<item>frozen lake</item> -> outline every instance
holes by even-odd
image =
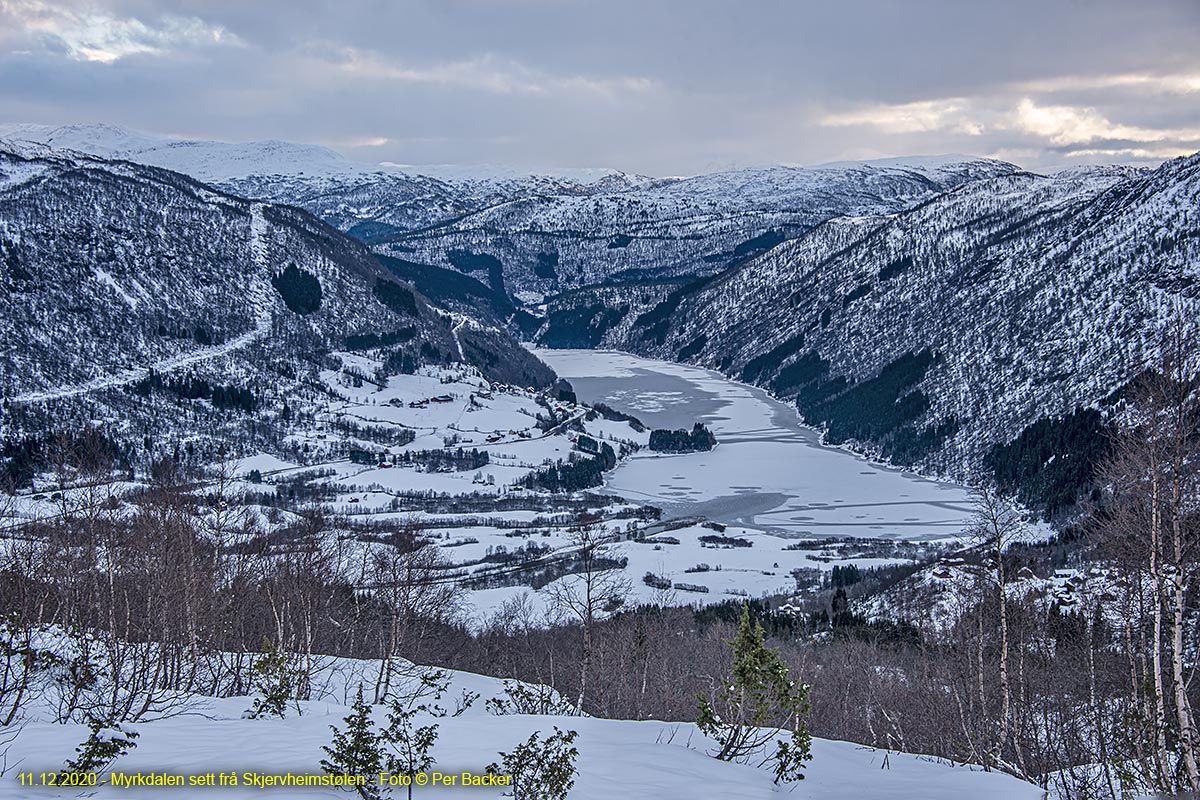
[[[536,354],[573,384],[580,401],[600,402],[635,415],[652,428],[688,428],[701,420],[715,433],[719,444],[712,452],[670,456],[641,452],[610,473],[607,488],[617,494],[663,507],[668,516],[698,514],[718,521],[790,537],[850,536],[918,540],[957,538],[972,510],[967,490],[956,485],[927,480],[909,472],[878,465],[845,450],[820,445],[818,433],[802,425],[794,407],[770,397],[765,391],[735,382],[714,371],[615,352],[537,349]]]

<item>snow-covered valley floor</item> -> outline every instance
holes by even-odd
[[[607,554],[628,560],[629,603],[713,604],[739,598],[788,594],[797,588],[796,570],[830,570],[836,563],[864,568],[894,564],[914,557],[884,548],[837,546],[847,538],[956,547],[972,509],[966,490],[877,464],[844,450],[820,445],[817,433],[801,424],[793,407],[712,371],[620,353],[536,349],[536,353],[573,384],[580,401],[634,414],[650,428],[689,428],[698,420],[716,433],[719,445],[711,452],[665,455],[644,448],[649,435],[621,422],[599,418],[584,422],[587,432],[598,440],[643,446],[605,476],[604,492],[663,509],[663,524],[639,526],[638,535],[612,544]],[[394,375],[386,388],[345,386],[330,372],[323,378],[349,399],[337,412],[371,425],[399,424],[416,431],[418,438],[404,448],[440,447],[446,434],[458,435],[461,445],[488,450],[492,461],[478,472],[429,473],[338,464],[333,482],[354,490],[341,497],[338,511],[387,520],[393,492],[414,489],[511,495],[510,483],[545,459],[566,458],[572,444],[565,436],[543,436],[529,425],[539,408],[521,391],[466,402],[473,387],[432,377]],[[534,545],[561,551],[571,544],[562,524],[526,531],[486,524],[451,525],[447,514],[423,518],[453,563],[468,565],[495,552]],[[481,621],[513,597],[525,596],[535,608],[546,609],[547,592],[518,584],[472,589],[473,615]],[[410,401],[445,393],[453,401],[411,409]],[[669,597],[643,579],[649,573],[674,585]],[[623,540],[628,523],[613,519],[608,531]],[[528,512],[506,512],[495,516],[529,524]],[[739,547],[714,544],[716,522],[720,536],[741,542]],[[526,430],[524,439],[512,435],[513,430]]]
[[[871,462],[846,451],[821,445],[817,433],[801,424],[794,408],[760,391],[706,370],[616,352],[536,350],[537,354],[573,383],[580,401],[634,414],[652,428],[687,428],[701,420],[715,432],[719,444],[710,452],[666,455],[647,450],[649,433],[570,402],[551,400],[523,388],[493,386],[470,370],[443,368],[391,376],[382,386],[368,380],[380,363],[362,354],[338,353],[339,367],[320,374],[332,398],[309,411],[308,421],[294,429],[289,442],[303,457],[292,462],[264,453],[240,459],[234,466],[243,491],[280,491],[301,478],[323,487],[325,508],[349,522],[413,523],[442,548],[449,571],[477,579],[467,583],[470,616],[482,624],[503,604],[522,595],[537,609],[548,611],[546,587],[531,589],[529,580],[493,574],[561,560],[573,546],[569,528],[584,502],[520,487],[521,480],[545,464],[579,455],[580,442],[589,438],[623,452],[640,447],[604,476],[603,491],[626,499],[603,508],[607,555],[626,561],[630,603],[706,605],[742,598],[788,594],[836,565],[884,566],[917,559],[958,545],[971,508],[966,490]],[[483,465],[434,470],[404,461],[408,457],[460,449],[486,455]],[[16,499],[18,516],[29,520],[57,514],[54,480],[46,479],[39,490]],[[539,418],[553,412],[565,423],[548,432],[539,427]],[[658,523],[639,515],[640,504],[663,509]],[[364,559],[347,559],[348,578],[358,581]],[[291,520],[285,513],[272,524],[264,507],[259,519],[264,530]],[[433,492],[448,499],[421,504],[413,495]],[[356,448],[364,458],[347,460]]]

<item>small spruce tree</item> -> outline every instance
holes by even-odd
[[[508,794],[516,800],[563,800],[573,786],[576,773],[575,761],[579,752],[573,744],[577,736],[577,730],[564,732],[554,726],[554,733],[542,739],[539,732],[535,732],[524,742],[516,746],[511,753],[500,752],[501,763],[492,763],[487,768],[488,773],[512,776],[511,790]]]
[[[136,732],[124,729],[118,724],[105,724],[97,719],[89,722],[90,736],[76,748],[76,756],[65,763],[63,774],[77,774],[101,772],[109,767],[115,761],[136,747],[135,739],[140,735]]]
[[[428,771],[437,761],[430,752],[438,737],[438,725],[418,725],[415,720],[418,715],[430,711],[424,705],[405,707],[399,702],[394,702],[388,714],[389,723],[380,737],[391,751],[385,756],[386,772],[410,776]],[[412,798],[413,782],[409,781],[407,789],[408,799]]]
[[[371,706],[365,702],[361,684],[350,714],[343,718],[345,729],[340,731],[337,726],[330,726],[334,734],[331,744],[322,748],[328,757],[321,760],[320,765],[324,772],[331,775],[363,776],[369,779],[363,785],[353,787],[362,800],[381,800],[390,794],[374,780],[384,769],[384,759],[379,736],[371,719]]]
[[[716,742],[716,751],[711,753],[717,759],[742,763],[758,762],[759,767],[771,765],[777,783],[802,779],[805,762],[811,759],[811,737],[807,729],[809,686],[794,681],[777,651],[765,645],[762,625],[751,623],[748,606],[744,606],[738,634],[731,644],[733,651],[733,667],[713,699],[700,695],[697,727]]]
[[[253,702],[252,707],[243,715],[247,718],[274,717],[284,718],[295,687],[295,674],[289,663],[288,654],[276,646],[268,639],[264,638],[264,652],[254,663],[250,670],[252,686],[258,695]]]

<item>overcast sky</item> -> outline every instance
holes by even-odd
[[[657,175],[678,175],[769,163],[810,164],[833,160],[950,152],[997,156],[1037,170],[1088,162],[1148,163],[1200,150],[1200,0],[465,0],[96,0],[0,0],[0,121],[50,123],[102,122],[159,133],[234,141],[271,138],[325,144],[357,160],[407,163],[503,164],[527,167],[603,166]]]

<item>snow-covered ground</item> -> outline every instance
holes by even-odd
[[[821,446],[816,433],[800,424],[794,410],[763,392],[705,370],[616,353],[540,350],[536,352],[574,384],[581,399],[635,414],[652,427],[688,427],[699,419],[714,429],[720,444],[708,454],[664,455],[641,450],[606,475],[606,490],[632,502],[664,508],[663,523],[650,526],[622,518],[605,522],[608,556],[627,560],[628,603],[714,604],[738,598],[785,594],[796,590],[795,570],[830,569],[835,565],[882,566],[906,559],[865,546],[836,553],[823,549],[820,542],[853,538],[955,544],[971,509],[965,490],[878,465],[843,450]],[[416,519],[441,546],[448,560],[470,574],[497,568],[490,555],[531,547],[548,548],[547,562],[571,549],[570,513],[536,515],[524,510],[471,515],[397,512],[392,501],[400,493],[423,491],[496,496],[525,493],[512,484],[545,462],[569,457],[575,433],[545,434],[536,427],[536,416],[548,412],[533,393],[514,387],[495,389],[467,371],[441,370],[389,377],[386,387],[351,380],[353,375],[372,375],[378,364],[364,355],[342,353],[342,369],[323,372],[322,380],[345,399],[330,406],[318,425],[339,421],[412,430],[417,438],[407,445],[390,448],[380,465],[356,465],[342,460],[318,465],[333,473],[321,480],[338,489],[333,509],[360,519]],[[394,463],[404,452],[441,448],[451,435],[462,448],[488,451],[490,462],[476,471],[423,472]],[[577,419],[596,441],[645,445],[649,436],[626,423],[588,416],[585,407],[553,402],[564,417]],[[471,614],[481,621],[514,596],[525,595],[535,609],[548,611],[548,592],[519,584],[470,590]],[[242,463],[241,472],[256,467],[276,481],[302,469],[261,457]],[[318,451],[338,438],[330,427],[328,437],[314,430],[305,443]],[[666,592],[643,580],[648,573],[672,585]]]
[[[719,446],[707,453],[663,455],[644,449],[650,434],[622,421],[606,419],[585,406],[556,400],[524,388],[492,385],[472,369],[430,368],[377,381],[380,362],[363,353],[336,353],[337,366],[320,373],[329,397],[291,437],[304,463],[262,453],[239,460],[233,470],[245,489],[264,491],[304,476],[325,488],[328,509],[353,521],[415,522],[437,543],[453,570],[476,579],[467,593],[472,618],[482,623],[503,603],[523,594],[534,609],[548,613],[550,591],[530,589],[531,576],[569,556],[575,545],[570,527],[579,509],[568,497],[546,499],[516,483],[547,463],[579,456],[579,431],[621,453],[623,445],[643,447],[605,475],[605,491],[625,499],[602,508],[606,556],[626,560],[627,602],[702,605],[791,593],[815,571],[852,563],[864,569],[913,559],[912,542],[943,549],[956,544],[971,509],[965,490],[879,465],[845,451],[820,445],[817,433],[801,425],[793,408],[760,391],[706,370],[610,352],[537,350],[559,373],[573,382],[580,399],[635,414],[651,427],[688,427],[699,419],[715,431]],[[40,480],[6,510],[13,520],[54,517],[63,512],[54,481]],[[405,464],[405,455],[460,449],[486,452],[488,463],[473,469],[430,471],[422,464]],[[466,500],[464,508],[414,503],[413,496],[431,491]],[[99,497],[82,488],[68,491],[68,505],[101,501],[124,490],[114,483]],[[664,510],[657,523],[636,511],[643,504]],[[548,433],[538,423],[552,413],[563,422]],[[348,461],[348,448],[361,448],[369,457]]]
[[[441,704],[451,709],[463,689],[482,695],[462,716],[418,722],[439,724],[433,771],[457,776],[466,771],[478,774],[534,732],[551,733],[553,726],[578,732],[577,778],[570,800],[703,800],[758,800],[773,797],[818,798],[822,800],[1033,800],[1043,796],[1039,789],[1008,776],[919,756],[879,750],[845,742],[815,739],[805,781],[777,788],[767,770],[714,760],[706,752],[712,744],[691,725],[652,721],[621,721],[571,716],[494,715],[485,710],[486,699],[505,696],[502,680],[464,673],[452,673],[453,682]],[[330,661],[324,697],[301,704],[284,719],[241,719],[251,699],[194,697],[187,714],[126,727],[139,733],[136,748],[105,772],[203,776],[237,772],[238,787],[118,788],[104,784],[82,793],[97,798],[179,798],[350,797],[335,789],[262,788],[244,784],[243,773],[321,775],[322,746],[330,743],[330,725],[344,726],[348,697],[361,679],[370,685],[376,663],[338,659]],[[81,797],[81,790],[21,786],[16,773],[55,772],[87,736],[86,726],[32,721],[24,726],[8,753],[8,772],[0,782],[0,798]],[[414,790],[415,797],[498,798],[504,789],[428,786]],[[383,706],[374,708],[376,722],[386,724]]]
[[[710,453],[659,455],[644,449],[649,434],[623,421],[605,419],[584,406],[551,399],[521,387],[493,386],[470,368],[429,368],[374,383],[380,362],[363,353],[338,353],[339,366],[320,373],[330,397],[291,438],[304,463],[260,452],[232,465],[243,489],[266,491],[304,476],[325,488],[328,509],[353,521],[415,522],[439,545],[450,566],[465,576],[489,576],[467,591],[472,618],[483,623],[502,604],[521,594],[539,611],[548,612],[550,591],[529,588],[530,575],[571,554],[573,511],[568,496],[550,499],[515,484],[546,463],[579,455],[579,432],[559,426],[548,434],[539,427],[539,416],[575,421],[592,438],[621,452],[622,444],[644,446],[606,475],[605,491],[626,499],[602,508],[606,556],[626,560],[627,603],[708,604],[791,593],[797,589],[796,571],[829,570],[835,565],[880,566],[909,560],[917,555],[907,541],[944,547],[956,544],[970,506],[964,490],[875,464],[845,451],[821,446],[814,431],[801,426],[793,409],[762,392],[701,369],[614,353],[538,350],[575,387],[581,399],[635,414],[652,427],[687,427],[701,419],[715,431],[720,444]],[[58,516],[63,509],[54,480],[38,480],[34,492],[15,498],[6,512],[14,521]],[[405,463],[405,454],[459,449],[485,451],[489,462],[476,469],[433,471]],[[95,503],[125,490],[114,483],[97,497],[84,488],[68,491],[67,505]],[[464,508],[412,502],[423,491],[466,500]],[[662,521],[654,522],[636,513],[639,504],[663,508]],[[520,575],[507,577],[519,564],[516,552],[530,554]],[[348,447],[371,454],[355,463],[347,459]],[[412,442],[380,446],[378,442],[403,436]],[[284,513],[276,525],[294,520]]]
[[[389,448],[389,456],[415,451],[446,448],[448,437],[455,439],[452,447],[488,452],[489,464],[477,470],[454,472],[421,472],[384,466],[348,466],[338,480],[343,486],[377,486],[385,496],[390,492],[430,490],[455,494],[477,492],[494,495],[508,491],[508,485],[550,460],[565,459],[572,450],[572,438],[564,434],[547,435],[537,427],[538,415],[546,416],[550,411],[537,402],[537,393],[516,387],[492,388],[487,381],[468,370],[438,370],[389,377],[385,388],[364,381],[358,387],[346,379],[347,371],[371,376],[380,364],[362,355],[341,353],[342,370],[322,372],[321,379],[346,399],[330,406],[326,419],[412,431],[416,438],[407,445]],[[646,437],[626,424],[595,420],[582,424],[597,439],[645,443]],[[391,497],[365,498],[360,495],[357,507],[339,506],[340,511],[362,511],[375,507]],[[563,418],[582,418],[588,409],[555,401],[554,408],[562,411]]]
[[[362,179],[383,174],[426,176],[449,182],[516,182],[535,175],[585,185],[623,174],[611,168],[539,168],[526,170],[512,166],[439,164],[419,165],[355,162],[326,147],[273,140],[242,142],[186,139],[98,124],[56,126],[19,123],[0,123],[0,138],[20,143],[29,142],[156,166],[190,175],[204,181],[213,182],[252,176],[293,176],[314,179]]]

